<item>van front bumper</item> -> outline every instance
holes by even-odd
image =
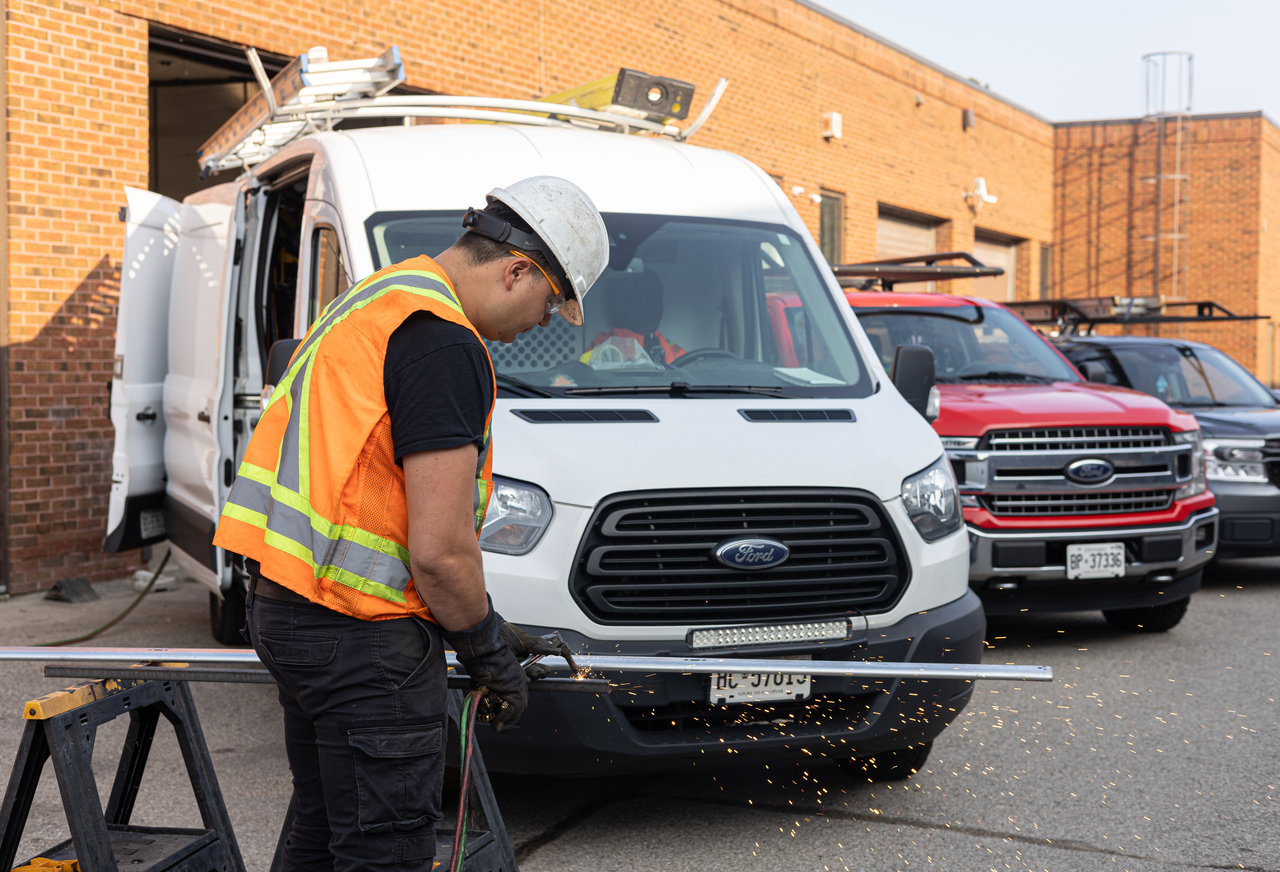
[[[487,728],[477,731],[489,770],[533,774],[586,775],[697,765],[727,765],[750,759],[863,756],[931,741],[961,712],[972,694],[972,683],[964,680],[876,680],[816,677],[808,700],[709,706],[709,675],[605,674],[617,686],[607,697],[578,694],[530,694],[530,706],[518,726],[500,737]],[[695,651],[671,642],[603,643],[575,633],[562,634],[575,650],[610,654],[763,657],[808,654],[815,660],[980,663],[986,625],[981,602],[971,591],[960,599],[935,609],[912,614],[893,626],[869,630],[864,646],[856,626],[853,641],[808,646],[761,646],[731,651]],[[525,627],[533,633],[551,632],[549,628]]]
[[[1219,512],[1217,508],[1207,508],[1178,523],[1130,528],[1116,527],[1102,529],[1001,532],[970,526],[970,586],[981,598],[988,615],[1038,611],[1070,611],[1134,608],[1156,605],[1188,597],[1200,588],[1201,570],[1216,552]],[[1065,554],[1068,544],[1124,542],[1126,553],[1124,576],[1102,579],[1067,579]]]

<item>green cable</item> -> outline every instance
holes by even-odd
[[[480,700],[481,690],[471,691],[464,701],[459,719],[460,745],[460,788],[459,811],[455,833],[451,866],[451,872],[462,872],[465,855],[466,836],[469,818],[469,811],[467,807],[467,794],[469,785],[470,765],[469,751],[474,743],[474,713]]]
[[[112,627],[129,615],[152,589],[168,561],[172,552],[171,548],[166,553],[159,566],[154,572],[147,585],[127,608],[114,618],[91,632],[81,636],[51,642],[39,643],[33,647],[56,647],[90,640],[106,630]]]

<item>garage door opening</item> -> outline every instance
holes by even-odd
[[[235,179],[239,171],[229,171],[201,179],[196,152],[227,120],[260,90],[242,46],[153,23],[149,24],[149,90],[150,146],[149,187],[153,191],[178,200],[203,189]],[[275,76],[293,57],[257,49],[268,77]],[[399,118],[346,120],[334,126],[339,129],[402,124]],[[403,86],[393,89],[392,94],[433,93]]]
[[[149,27],[150,190],[178,200],[198,191],[233,179],[226,173],[201,180],[196,155],[198,148],[249,99],[260,90],[241,47],[154,24]],[[268,76],[274,75],[288,63],[287,56],[260,52]]]

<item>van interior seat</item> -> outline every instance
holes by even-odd
[[[663,318],[665,290],[661,279],[651,268],[636,272],[606,272],[602,278],[604,311],[612,328],[622,328],[646,336],[658,330]]]

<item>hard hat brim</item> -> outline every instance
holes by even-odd
[[[579,300],[575,298],[568,298],[559,311],[560,316],[569,323],[576,327],[582,327],[584,320],[581,304]]]

